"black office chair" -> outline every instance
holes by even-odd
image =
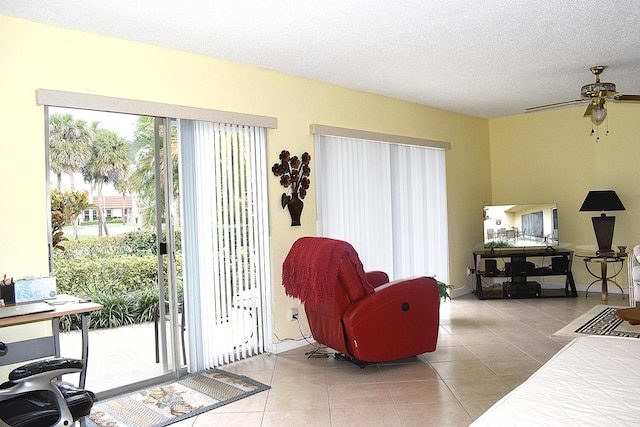
[[[40,427],[44,426],[61,427],[69,427],[89,414],[95,400],[95,395],[90,391],[78,388],[68,383],[53,381],[63,375],[81,372],[84,366],[82,361],[74,359],[58,358],[52,358],[27,364],[13,370],[9,375],[9,381],[0,385],[0,425],[8,425],[14,427]],[[5,344],[0,343],[0,352]]]

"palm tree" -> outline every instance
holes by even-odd
[[[127,141],[116,133],[114,131],[98,128],[98,123],[95,122],[91,125],[95,132],[95,139],[91,145],[91,156],[82,171],[85,181],[90,182],[94,185],[98,196],[98,221],[99,225],[98,236],[102,236],[103,228],[105,235],[109,235],[103,213],[103,207],[104,203],[102,193],[103,183],[116,182],[127,175],[130,165],[129,159],[127,153]]]
[[[50,117],[49,128],[50,138],[49,142],[50,158],[50,166],[52,170],[56,175],[58,188],[60,188],[62,173],[67,173],[70,178],[70,189],[75,192],[75,186],[74,173],[79,172],[91,155],[90,146],[92,138],[92,131],[83,120],[75,120],[71,114],[52,114]]]
[[[125,214],[126,206],[126,197],[127,193],[131,194],[133,189],[131,182],[130,175],[131,172],[129,168],[126,173],[126,175],[114,182],[114,189],[119,192],[122,196],[122,223],[125,224],[127,223],[126,212]]]
[[[131,177],[131,184],[138,197],[143,216],[142,221],[142,226],[147,227],[155,225],[156,215],[156,197],[162,197],[162,195],[156,195],[155,178],[154,135],[154,118],[142,116],[138,119],[130,154],[134,168]],[[177,132],[176,126],[171,126],[171,172],[173,176],[173,190],[174,200],[178,204],[178,190],[179,186],[178,175],[178,155]],[[163,161],[160,166],[161,179],[164,181],[166,167]],[[165,142],[161,142],[162,149]]]

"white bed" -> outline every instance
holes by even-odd
[[[628,257],[628,264],[629,292],[629,301],[631,307],[640,306],[640,245],[635,245]]]
[[[495,404],[470,426],[476,427],[485,426],[602,426],[640,426],[640,339],[634,338],[595,336],[586,336],[575,339],[561,350],[527,380]]]

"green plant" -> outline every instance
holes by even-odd
[[[131,294],[131,298],[135,300],[134,312],[136,319],[136,323],[149,322],[154,319],[154,312],[159,301],[157,289],[152,288],[139,290]]]
[[[158,302],[158,297],[156,288],[152,286],[150,287],[125,294],[114,294],[94,289],[89,289],[86,296],[91,298],[92,301],[104,306],[104,310],[92,312],[88,320],[89,327],[93,329],[114,328],[128,325],[153,321],[154,316],[154,312]],[[61,317],[59,323],[59,330],[65,332],[81,329],[81,315],[74,314]],[[181,286],[178,290],[180,301],[182,297]]]
[[[135,299],[129,295],[104,292],[97,290],[93,290],[89,296],[93,302],[103,305],[103,309],[98,311],[92,312],[88,321],[89,327],[93,329],[112,328],[129,325],[136,323],[135,312]],[[61,331],[68,331],[81,328],[81,319],[79,315],[69,315],[61,318],[59,325]]]
[[[489,243],[485,244],[485,248],[497,248],[512,247],[513,245],[506,241],[500,240],[498,241],[493,241]]]
[[[450,301],[451,298],[449,292],[450,289],[453,289],[453,285],[449,285],[434,278],[438,284],[439,290],[439,295],[442,299],[446,301],[447,297]]]
[[[62,212],[56,211],[51,211],[52,237],[52,242],[53,248],[62,251],[66,250],[62,242],[69,241],[64,235],[63,227],[65,222]]]

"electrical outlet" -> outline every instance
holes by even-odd
[[[290,308],[288,311],[287,316],[289,321],[292,321],[298,319],[298,309],[296,308]]]

